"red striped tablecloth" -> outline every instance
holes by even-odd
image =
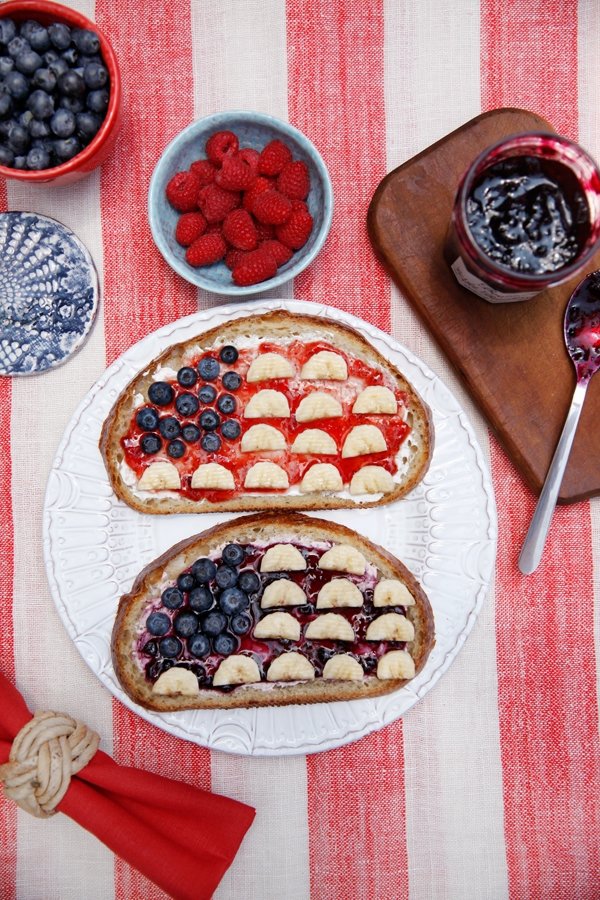
[[[102,170],[72,188],[1,186],[2,206],[45,213],[69,225],[90,248],[104,282],[103,305],[90,342],[69,364],[39,379],[0,379],[0,470],[1,546],[0,665],[20,685],[30,705],[67,709],[101,732],[103,747],[120,760],[223,792],[258,807],[255,823],[217,897],[289,900],[525,898],[594,900],[600,896],[600,763],[598,721],[600,550],[600,504],[596,501],[558,510],[542,567],[530,578],[520,577],[514,561],[534,503],[432,341],[372,256],[363,226],[368,201],[383,174],[482,110],[508,105],[530,107],[600,158],[600,7],[596,0],[205,0],[80,0],[75,4],[110,34],[123,68],[126,116],[117,149]],[[373,321],[420,355],[458,395],[471,416],[490,464],[499,507],[500,542],[493,588],[467,644],[441,683],[402,720],[346,748],[306,758],[252,759],[214,753],[167,736],[114,702],[74,649],[51,602],[43,564],[40,528],[45,481],[61,434],[82,395],[117,355],[161,324],[220,301],[193,288],[169,271],[152,244],[144,209],[150,173],[165,143],[194,117],[229,108],[254,108],[288,119],[316,141],[332,174],[336,207],[331,236],[316,263],[278,295],[325,301]],[[153,900],[162,894],[63,816],[39,823],[0,799],[0,900]]]

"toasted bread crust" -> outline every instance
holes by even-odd
[[[172,346],[150,362],[143,371],[131,381],[118,398],[104,424],[99,445],[113,489],[122,500],[137,511],[148,514],[195,513],[222,511],[240,512],[266,509],[289,510],[307,510],[380,506],[392,502],[411,491],[427,472],[433,450],[433,431],[430,410],[403,375],[352,327],[313,316],[293,314],[282,309],[263,314],[240,318],[202,333],[187,341]],[[152,372],[163,366],[177,369],[194,354],[212,348],[218,340],[219,345],[236,342],[241,337],[251,337],[257,342],[287,337],[292,333],[304,338],[309,334],[334,343],[386,371],[407,395],[413,438],[419,446],[412,455],[405,478],[396,488],[380,498],[368,501],[330,495],[244,495],[219,502],[196,501],[184,496],[153,497],[141,498],[122,478],[120,468],[123,457],[120,439],[128,430],[134,408],[135,394],[146,390],[152,380]]]
[[[137,577],[130,592],[121,598],[112,634],[112,655],[114,668],[121,685],[133,701],[146,708],[164,712],[186,709],[214,709],[298,704],[374,697],[392,692],[408,682],[401,680],[381,680],[374,676],[366,676],[362,682],[339,682],[320,679],[287,685],[266,683],[240,686],[229,693],[202,688],[198,697],[157,696],[152,693],[152,687],[132,656],[132,648],[137,640],[137,625],[142,609],[165,575],[174,579],[197,558],[228,542],[248,542],[269,540],[291,535],[300,541],[331,541],[348,544],[362,552],[379,571],[381,577],[400,579],[405,583],[417,602],[405,612],[415,627],[415,640],[410,644],[417,674],[422,669],[435,642],[433,613],[427,597],[415,578],[402,563],[384,549],[370,542],[344,526],[295,513],[268,513],[243,517],[213,527],[176,545],[146,567]]]

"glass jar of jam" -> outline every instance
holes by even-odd
[[[445,247],[445,257],[459,283],[483,299],[494,303],[527,300],[543,290],[563,282],[585,267],[600,244],[600,170],[592,158],[577,144],[557,135],[545,133],[528,133],[509,137],[482,152],[473,162],[461,180],[455,201]]]

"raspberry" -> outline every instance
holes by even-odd
[[[237,152],[239,145],[237,136],[232,131],[221,131],[215,133],[207,140],[205,148],[207,157],[213,165],[220,167],[225,156]]]
[[[239,250],[254,250],[257,246],[257,239],[256,228],[250,215],[245,209],[235,209],[227,215],[223,223],[223,235],[227,242]]]
[[[199,177],[202,185],[205,185],[211,183],[215,180],[216,169],[208,159],[201,159],[191,163],[190,170]]]
[[[226,252],[226,246],[225,242],[221,236],[217,234],[205,234],[198,238],[186,251],[186,259],[189,264],[196,267],[212,264],[222,259]]]
[[[255,173],[251,165],[242,158],[240,154],[235,154],[237,155],[224,157],[222,167],[217,173],[215,177],[215,182],[224,189],[232,191],[245,190],[250,187],[255,179]]]
[[[276,139],[267,144],[260,154],[258,165],[258,172],[263,175],[271,176],[278,175],[283,169],[286,164],[292,161],[292,155],[290,150],[280,141]]]
[[[231,210],[239,206],[240,200],[240,194],[224,190],[216,184],[209,184],[201,188],[198,197],[198,204],[208,223],[213,223],[222,221]]]
[[[292,205],[289,199],[281,194],[276,190],[270,189],[259,194],[255,199],[252,205],[252,212],[259,221],[267,224],[282,225],[290,216],[292,209]]]
[[[307,209],[303,208],[304,204],[297,208],[293,209],[288,221],[276,228],[276,236],[279,241],[294,250],[301,248],[306,242],[312,230],[313,224],[313,219]]]
[[[254,199],[261,193],[272,188],[273,186],[272,182],[268,179],[262,176],[258,176],[249,189],[245,191],[242,206],[251,213]]]
[[[246,286],[258,283],[266,280],[274,276],[277,270],[277,265],[274,255],[268,250],[263,250],[263,248],[247,253],[244,258],[234,268],[232,272],[232,278],[235,284],[239,286]]]
[[[258,151],[252,148],[244,148],[240,150],[238,155],[249,165],[255,175],[258,175],[258,163],[260,155]]]
[[[275,226],[268,224],[262,223],[256,220],[255,224],[257,235],[258,240],[261,241],[272,239],[275,237]]]
[[[278,267],[283,265],[291,259],[293,252],[290,248],[283,244],[279,240],[271,239],[262,242],[260,245],[260,249],[267,250],[272,253],[276,261]]]
[[[310,179],[308,169],[305,163],[301,161],[292,161],[286,165],[277,178],[277,189],[291,200],[303,200],[307,197],[310,187]]]
[[[187,247],[191,244],[206,231],[207,223],[201,212],[189,212],[181,215],[176,226],[175,237],[178,243],[183,246]]]
[[[181,212],[188,212],[197,209],[197,203],[198,195],[201,185],[199,177],[195,174],[191,172],[178,172],[170,180],[166,188],[166,196],[170,204],[177,210]]]
[[[236,249],[232,249],[227,252],[224,261],[227,267],[232,271],[248,254],[248,252]]]

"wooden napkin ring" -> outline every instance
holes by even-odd
[[[85,767],[95,755],[100,740],[99,735],[80,722],[65,714],[51,711],[38,711],[14,738],[7,763],[0,766],[0,781],[4,782],[4,795],[16,802],[22,809],[39,818],[47,818],[54,815],[69,786],[71,777]]]

